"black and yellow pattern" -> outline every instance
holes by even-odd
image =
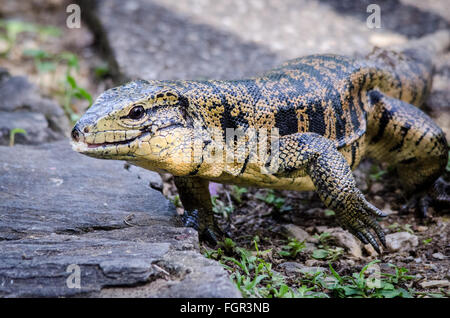
[[[351,172],[365,156],[389,162],[398,168],[399,175],[407,190],[421,189],[432,185],[442,172],[447,162],[448,148],[444,133],[427,115],[414,106],[422,105],[430,89],[432,70],[431,57],[437,42],[450,41],[446,33],[426,39],[417,49],[408,48],[399,53],[392,51],[376,49],[365,59],[360,60],[336,55],[313,55],[293,60],[259,77],[232,81],[135,81],[104,92],[73,129],[74,149],[90,156],[109,159],[122,159],[145,168],[174,174],[181,200],[188,213],[192,213],[199,217],[198,231],[213,239],[218,230],[214,222],[208,188],[208,181],[293,190],[316,190],[326,206],[336,211],[339,221],[364,242],[370,242],[378,251],[379,245],[370,230],[374,230],[383,244],[385,235],[372,216],[383,216],[382,212],[368,202],[356,187]],[[248,135],[225,140],[229,129],[247,132],[251,129],[267,131],[269,136],[276,130],[279,148],[256,158],[251,150],[238,151],[237,146],[241,138],[248,143]],[[229,151],[238,154],[234,161],[219,160],[211,161],[205,154],[224,159]],[[262,168],[273,167],[275,156],[279,161],[274,173],[262,173]],[[217,153],[218,146],[223,144],[226,151]]]

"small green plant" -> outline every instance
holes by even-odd
[[[328,232],[324,232],[319,235],[320,234],[315,234],[314,237],[315,238],[318,240],[321,245],[326,245],[331,239],[331,234]]]
[[[411,224],[407,224],[401,225],[399,223],[395,222],[387,227],[389,228],[389,229],[396,232],[400,232],[404,231],[410,233],[410,234],[414,234],[414,232],[411,226]]]
[[[389,282],[393,284],[397,284],[403,281],[411,280],[415,279],[415,276],[411,275],[405,275],[409,272],[406,268],[400,267],[400,268],[392,264],[388,264],[389,267],[391,267],[395,270],[395,274],[383,273],[381,275],[387,278]]]
[[[182,204],[179,196],[178,194],[176,195],[171,199],[170,200],[174,205],[176,207],[182,207]]]
[[[344,253],[344,249],[340,247],[337,247],[333,248],[328,245],[330,241],[332,238],[330,233],[328,232],[324,232],[319,235],[317,234],[314,236],[319,242],[318,246],[319,248],[313,251],[312,256],[315,259],[323,260],[327,260],[332,262],[340,258]]]
[[[231,194],[232,198],[238,203],[242,203],[242,196],[249,191],[248,190],[248,189],[244,187],[240,187],[235,185],[232,186]]]
[[[6,49],[0,53],[0,55],[8,55],[11,50],[17,42],[17,38],[19,34],[27,32],[37,34],[39,38],[43,40],[49,36],[56,37],[61,36],[61,31],[59,28],[52,26],[46,26],[38,25],[18,20],[6,20],[0,19],[0,37],[6,40],[8,45]]]
[[[234,209],[234,207],[230,201],[230,204],[228,205],[226,204],[217,197],[219,196],[212,196],[211,198],[213,206],[213,212],[217,214],[221,215],[226,218],[229,218],[232,213],[233,213]]]
[[[99,79],[101,79],[107,76],[110,72],[110,71],[109,67],[107,63],[103,63],[99,65],[98,65],[94,68],[94,72],[95,76]]]
[[[411,234],[414,234],[414,232],[412,228],[411,224],[405,224],[401,227],[402,229],[403,230]]]
[[[404,274],[408,271],[404,268],[398,268],[392,264],[396,272],[395,274],[378,273],[377,277],[366,277],[366,272],[368,268],[381,261],[377,260],[374,260],[362,268],[362,270],[358,273],[354,273],[350,276],[340,276],[330,264],[329,267],[334,278],[335,279],[324,284],[334,295],[341,298],[346,297],[379,298],[392,298],[396,297],[411,298],[412,296],[411,292],[397,285],[403,284],[405,281],[415,278]]]
[[[304,241],[300,242],[296,239],[292,238],[290,238],[288,244],[281,247],[282,250],[278,252],[279,255],[283,257],[287,257],[294,258],[304,249],[305,249],[306,245]]]
[[[233,240],[229,238],[225,238],[224,241],[219,243],[220,246],[222,246],[226,254],[230,255],[231,254],[235,252],[236,244]]]
[[[429,239],[425,239],[422,241],[424,245],[426,245],[432,242],[432,238],[427,238]]]
[[[280,197],[276,196],[274,191],[271,188],[264,197],[258,193],[255,197],[260,200],[272,206],[279,212],[285,212],[290,210],[293,208],[290,206],[285,206],[285,199]]]
[[[63,100],[62,105],[66,114],[73,123],[78,120],[80,116],[73,111],[71,104],[73,99],[85,100],[89,103],[88,108],[93,102],[93,98],[86,90],[78,85],[73,75],[74,72],[78,72],[79,68],[79,64],[78,57],[74,54],[70,52],[64,52],[57,54],[53,54],[40,50],[25,50],[23,55],[33,57],[36,68],[39,72],[43,72],[54,71],[58,65],[63,64],[66,66],[66,71],[64,80],[62,84],[63,88],[62,99]]]
[[[387,170],[385,170],[381,169],[378,165],[372,165],[370,169],[369,176],[369,178],[373,181],[377,181],[381,180],[382,176],[387,173]]]
[[[325,259],[328,255],[328,251],[324,249],[315,249],[313,252],[312,257],[316,259]]]
[[[88,108],[92,105],[93,101],[92,96],[83,88],[79,86],[72,73],[79,71],[79,64],[78,57],[74,54],[70,52],[63,52],[56,54],[50,53],[41,49],[27,49],[23,51],[23,55],[32,58],[36,69],[39,73],[52,72],[60,65],[66,65],[66,73],[62,83],[62,105],[66,114],[73,123],[78,120],[80,116],[73,110],[71,104],[74,99],[85,100],[89,103]],[[6,31],[6,37],[11,46],[15,43],[18,34],[25,32],[36,32],[43,37],[50,35],[60,35],[60,30],[52,27],[45,27],[18,21],[6,21],[0,20],[0,28],[3,27]]]
[[[208,250],[203,254],[207,257],[217,260],[231,273],[231,280],[245,297],[272,298],[327,298],[331,297],[346,298],[388,298],[401,297],[405,298],[426,296],[431,297],[444,297],[444,293],[436,293],[432,294],[415,292],[410,286],[415,277],[408,274],[408,269],[389,264],[393,269],[393,273],[382,273],[377,266],[378,260],[370,262],[359,271],[348,275],[339,275],[329,262],[329,273],[325,271],[307,272],[302,273],[292,282],[288,284],[285,277],[272,269],[272,264],[264,258],[268,251],[259,251],[257,240],[253,241],[255,252],[236,246],[234,241],[224,242],[218,250]],[[226,248],[228,252],[221,249]]]
[[[329,217],[331,216],[335,216],[335,212],[332,210],[326,209],[324,212],[325,216]]]
[[[33,58],[35,66],[38,71],[42,73],[46,72],[53,71],[56,69],[56,65],[57,65],[55,61],[53,61],[54,56],[44,50],[38,49],[28,49],[23,51],[23,55],[29,57]]]
[[[320,248],[313,251],[312,257],[315,259],[323,259],[328,260],[333,262],[334,261],[340,258],[344,253],[344,249],[340,247],[330,248],[331,247],[326,247],[324,248]]]
[[[216,260],[220,260],[224,255],[224,251],[220,248],[216,249],[218,250],[210,249],[205,249],[204,253],[202,254],[207,258]]]
[[[301,298],[328,298],[330,297],[326,294],[327,293],[314,291],[315,288],[313,287],[308,288],[307,286],[303,285],[297,289],[296,297]]]
[[[9,145],[10,147],[14,146],[15,139],[15,135],[18,134],[22,134],[27,135],[27,133],[24,129],[20,128],[15,128],[10,131]]]
[[[260,298],[275,297],[295,297],[296,292],[286,285],[284,276],[272,270],[272,264],[263,258],[271,251],[269,250],[260,252],[256,238],[253,242],[255,250],[254,252],[243,248],[237,247],[233,241],[229,239],[223,242],[220,248],[216,251],[208,251],[205,256],[218,260],[231,274],[230,278],[244,297],[256,297]],[[228,249],[228,252],[232,252],[233,256],[227,256],[222,252],[222,248]]]
[[[70,75],[74,71],[79,71],[79,63],[78,58],[75,54],[68,52],[64,52],[57,54],[53,54],[40,49],[28,49],[23,51],[23,55],[33,58],[37,70],[42,72],[53,71],[58,64],[63,64],[67,66],[66,75]]]
[[[82,100],[85,100],[89,102],[89,108],[93,101],[91,95],[83,88],[79,86],[74,78],[70,75],[66,75],[66,80],[64,94],[64,101],[63,106],[71,121],[75,122],[81,117],[73,111],[71,107],[71,103],[74,98]]]
[[[378,260],[374,260],[363,267],[361,271],[353,273],[350,275],[339,275],[329,262],[329,268],[331,275],[323,271],[318,271],[314,273],[309,272],[303,273],[301,277],[297,278],[297,283],[310,292],[325,293],[325,295],[340,298],[392,298],[396,297],[409,298],[416,296],[440,297],[444,294],[433,293],[435,294],[419,293],[408,287],[416,277],[407,274],[408,270],[391,264],[387,264],[395,270],[393,274],[381,272],[375,263],[381,262]]]

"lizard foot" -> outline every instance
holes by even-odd
[[[218,242],[223,240],[227,236],[214,221],[209,225],[201,227],[199,219],[199,215],[198,210],[189,211],[185,210],[182,216],[182,221],[184,226],[193,228],[199,232],[199,239],[205,242],[212,247],[216,246]]]
[[[357,191],[352,193],[347,199],[344,207],[336,209],[336,213],[338,220],[342,225],[346,229],[358,238],[365,244],[370,243],[379,254],[380,252],[380,247],[371,230],[373,230],[384,247],[386,247],[385,234],[381,227],[373,217],[384,217],[387,215],[366,200],[361,192]]]
[[[439,211],[450,211],[450,184],[440,177],[426,193],[419,193],[412,196],[406,204],[401,207],[401,212],[406,213],[411,210],[415,210],[417,214],[420,218],[426,218],[428,213],[427,213],[429,206],[437,207]]]
[[[185,210],[183,214],[182,215],[182,222],[185,227],[191,227],[198,231],[199,227],[199,221],[198,214],[198,210],[195,210],[191,211]]]
[[[211,227],[206,227],[201,233],[199,239],[200,237],[200,240],[205,242],[209,245],[213,247],[217,246],[219,242],[223,241],[226,237],[229,237],[215,224],[210,228]]]
[[[432,189],[429,191],[430,195],[433,200],[435,204],[450,207],[450,182],[445,181],[443,177],[441,177],[437,179],[433,185]]]

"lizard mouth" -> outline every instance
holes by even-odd
[[[176,128],[180,128],[184,127],[181,123],[171,121],[162,125],[156,126],[150,130],[149,127],[133,130],[115,130],[85,133],[81,133],[78,129],[76,132],[72,132],[72,140],[71,144],[73,149],[78,152],[96,157],[102,157],[102,154],[107,153],[109,154],[126,152],[131,153],[131,149],[132,143],[149,134],[154,135],[166,130]]]
[[[106,147],[111,146],[124,145],[128,144],[132,142],[141,136],[143,134],[139,135],[130,139],[126,140],[111,142],[96,143],[92,143],[86,142],[87,147],[91,149],[93,148]]]
[[[129,145],[147,133],[139,130],[134,130],[132,131],[107,131],[87,134],[79,136],[71,142],[73,150],[81,153],[88,154],[94,154],[109,150],[114,147],[117,150],[120,146],[124,146]],[[107,141],[105,140],[117,138],[118,140]],[[104,142],[96,142],[101,139]]]

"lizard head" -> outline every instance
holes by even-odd
[[[168,156],[176,156],[177,150],[182,148],[183,137],[189,134],[189,121],[186,114],[187,102],[176,89],[164,82],[138,80],[130,82],[124,85],[107,90],[98,97],[94,103],[75,125],[72,131],[72,149],[86,155],[99,158],[125,160],[143,165],[150,169],[164,168],[165,162],[170,161]]]

